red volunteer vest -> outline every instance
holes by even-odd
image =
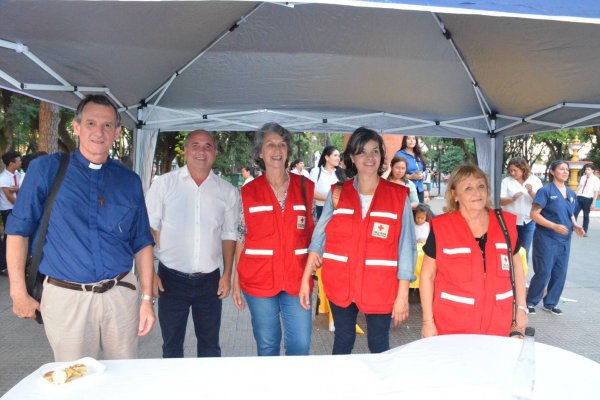
[[[241,192],[244,216],[247,230],[244,247],[237,267],[241,287],[244,292],[256,297],[271,297],[282,291],[294,296],[298,295],[301,281],[307,257],[307,251],[314,226],[312,218],[312,210],[314,183],[308,179],[304,179],[306,198],[305,202],[301,188],[301,176],[289,174],[290,181],[283,214],[275,195],[264,174],[242,187]]]
[[[484,334],[505,336],[509,334],[512,317],[512,302],[513,294],[511,284],[507,246],[503,233],[493,210],[489,210],[489,223],[485,253],[485,266],[480,248],[463,216],[457,211],[441,215],[432,219],[431,224],[436,238],[436,259],[437,271],[434,290],[433,313],[438,334]],[[502,212],[508,228],[513,249],[517,239],[516,216],[510,213]]]
[[[354,302],[363,313],[382,314],[391,313],[398,289],[397,267],[398,263],[398,246],[402,225],[402,216],[408,192],[406,187],[380,179],[372,200],[369,210],[363,220],[358,192],[353,186],[355,180],[351,179],[343,184],[338,204],[331,219],[325,228],[326,238],[322,267],[322,278],[326,295],[335,304],[341,307],[346,307]]]

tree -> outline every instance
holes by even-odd
[[[545,149],[535,141],[533,135],[522,135],[524,136],[519,136],[507,138],[504,142],[504,171],[507,167],[508,161],[513,158],[519,156],[526,160],[529,164],[531,166],[540,160]]]
[[[59,135],[58,133],[60,114],[59,106],[41,100],[39,110],[39,126],[38,151],[44,151],[48,153],[53,153],[58,151],[58,139]]]

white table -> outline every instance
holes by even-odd
[[[102,361],[106,366],[105,373],[86,377],[61,386],[48,384],[40,376],[40,371],[53,365],[47,364],[21,381],[4,396],[3,400],[56,399],[114,400],[121,399],[141,400],[156,399],[164,400],[193,399],[364,399],[511,399],[511,385],[522,341],[500,337],[473,335],[451,335],[420,340],[379,355],[284,357],[252,357],[197,359],[153,359]],[[535,399],[600,399],[600,364],[570,352],[547,345],[535,343],[536,378]]]

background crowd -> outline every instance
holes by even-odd
[[[528,161],[518,157],[511,159],[501,189],[502,211],[492,209],[488,176],[471,163],[459,166],[447,178],[445,213],[434,216],[427,205],[432,183],[444,178],[429,169],[417,137],[406,135],[388,166],[384,141],[373,129],[357,128],[343,149],[325,146],[315,167],[308,173],[301,158],[291,161],[292,133],[276,123],[266,124],[255,133],[252,154],[254,164],[243,167],[244,182],[240,191],[213,172],[219,145],[213,134],[200,130],[189,133],[184,142],[185,166],[157,177],[143,200],[140,178],[122,164],[109,159],[109,149],[120,133],[119,113],[105,96],[88,96],[79,106],[73,122],[80,147],[71,154],[65,178],[52,211],[40,272],[46,276],[41,302],[29,296],[25,286],[25,261],[30,241],[35,243],[48,191],[58,167],[58,155],[40,157],[31,163],[32,178],[22,180],[20,154],[12,151],[4,155],[5,170],[0,176],[0,199],[14,312],[20,317],[32,318],[41,309],[46,330],[57,360],[103,355],[111,358],[136,357],[137,337],[147,334],[155,324],[154,303],[158,301],[158,320],[163,338],[163,357],[182,357],[187,320],[191,310],[196,335],[198,356],[220,356],[219,337],[222,301],[231,293],[237,309],[249,308],[258,355],[280,355],[282,338],[286,355],[307,355],[310,351],[313,276],[319,268],[335,323],[333,354],[348,354],[353,350],[358,312],[366,315],[369,350],[374,353],[389,350],[389,326],[401,324],[408,316],[408,286],[413,281],[418,248],[424,252],[420,289],[423,337],[454,332],[521,336],[538,303],[557,316],[563,312],[556,306],[565,283],[572,232],[586,237],[590,211],[594,206],[600,186],[592,165],[586,165],[576,194],[565,185],[569,175],[568,163],[558,159],[550,165],[551,181],[544,186],[530,171]],[[531,254],[534,273],[528,292],[519,253],[521,247]],[[112,312],[100,321],[95,316],[110,298]],[[65,301],[78,305],[72,313],[63,312]],[[158,259],[158,271],[152,272],[152,255]],[[136,262],[136,275],[128,273],[134,258]],[[583,210],[583,227],[576,221]]]

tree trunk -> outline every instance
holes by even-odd
[[[12,98],[13,93],[9,91],[4,89],[0,89],[2,102],[1,103],[2,112],[5,117],[4,121],[4,125],[2,131],[2,142],[3,146],[0,146],[0,153],[3,154],[7,151],[11,149],[13,145],[13,136],[11,132],[10,127],[6,119],[7,112],[11,104]]]
[[[38,150],[47,152],[48,153],[54,153],[58,151],[58,130],[60,118],[59,107],[53,104],[41,101],[39,111],[39,131]]]

